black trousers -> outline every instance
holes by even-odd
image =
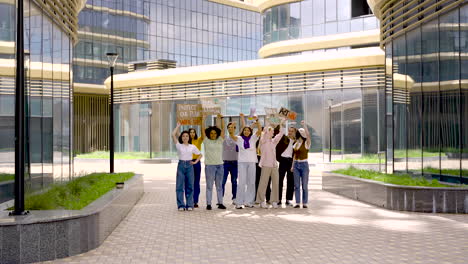
[[[281,157],[280,161],[279,162],[279,187],[278,191],[279,195],[279,201],[282,202],[283,184],[285,176],[285,174],[287,179],[286,196],[286,200],[293,200],[294,188],[294,178],[293,173],[291,170],[293,158],[287,158]]]
[[[261,173],[261,167],[259,167],[259,163],[256,163],[256,172],[255,189],[255,197],[257,196],[257,192],[259,184]],[[271,190],[271,176],[270,178],[267,186],[266,193],[266,201],[268,201],[270,200]],[[257,156],[257,157],[260,162],[260,156]]]

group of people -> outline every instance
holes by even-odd
[[[179,134],[180,124],[179,122],[172,133],[173,140],[176,145],[179,161],[177,169],[176,190],[178,211],[191,210],[198,207],[200,191],[200,178],[201,170],[200,159],[202,158],[201,147],[203,143],[205,152],[204,158],[205,164],[206,188],[206,210],[212,210],[213,184],[216,188],[217,209],[226,209],[223,200],[226,183],[229,175],[231,176],[232,190],[232,199],[237,209],[252,207],[256,204],[263,208],[268,208],[270,203],[274,209],[282,205],[283,182],[286,175],[287,183],[285,204],[297,208],[307,208],[308,198],[308,181],[309,175],[308,154],[311,144],[310,136],[304,120],[301,128],[289,127],[287,135],[285,135],[285,119],[281,119],[281,123],[275,126],[266,122],[263,129],[257,117],[253,117],[253,122],[250,126],[246,125],[244,115],[240,113],[241,128],[236,136],[236,123],[230,122],[225,126],[223,115],[218,115],[215,126],[205,127],[205,118],[202,119],[201,126],[202,133],[199,138],[195,129],[191,128]],[[292,203],[294,193],[296,204]],[[227,127],[228,135],[224,132]]]

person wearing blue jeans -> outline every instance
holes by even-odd
[[[227,129],[230,136],[226,137],[223,143],[223,151],[222,156],[224,164],[223,163],[224,172],[223,183],[222,181],[223,197],[225,192],[225,187],[229,174],[231,175],[232,193],[232,199],[235,204],[237,193],[238,169],[238,150],[236,142],[230,137],[235,136],[236,124],[233,122],[228,122]]]
[[[308,183],[309,175],[308,154],[311,144],[310,135],[304,121],[301,122],[303,127],[298,129],[296,133],[296,141],[293,146],[294,155],[293,164],[292,168],[294,176],[294,187],[296,202],[295,208],[300,208],[301,200],[301,190],[302,192],[302,207],[307,209],[308,205]]]
[[[183,209],[188,210],[192,209],[194,207],[193,196],[193,190],[194,176],[193,165],[191,164],[192,160],[179,160],[177,170],[176,187],[177,205],[179,209]],[[185,202],[184,199],[184,191],[185,193]]]
[[[225,185],[226,185],[229,174],[231,175],[232,194],[232,198],[233,202],[235,202],[237,195],[237,191],[238,171],[238,161],[236,160],[224,160],[223,168],[224,174],[223,172],[222,191],[224,197],[225,189]]]
[[[308,190],[309,170],[309,166],[307,161],[305,162],[301,162],[295,161],[294,164],[293,174],[294,176],[294,185],[296,204],[296,208],[299,208],[299,204],[301,203],[301,189],[302,191],[302,200],[303,208],[307,208],[308,198]]]
[[[194,173],[194,192],[193,196],[194,200],[194,208],[198,208],[199,197],[200,191],[200,184],[201,166],[200,162],[198,162],[193,165]],[[201,133],[201,135],[199,138],[198,136],[195,129],[193,128],[188,129],[190,136],[192,143],[192,144],[196,146],[198,150],[201,150],[201,145],[204,139],[204,133]],[[199,156],[194,154],[192,157],[192,161],[195,161],[198,157]]]
[[[205,167],[206,183],[206,193],[207,209],[210,210],[213,192],[213,184],[215,184],[216,188],[217,200],[217,204],[219,209],[226,209],[223,204],[222,182],[223,178],[223,169],[224,171],[223,165],[206,165]]]
[[[179,159],[177,170],[176,183],[176,191],[178,211],[182,211],[187,210],[192,212],[194,205],[193,198],[193,194],[194,174],[193,165],[199,163],[201,156],[202,156],[200,152],[197,147],[191,144],[191,140],[188,131],[183,131],[177,139],[178,131],[180,127],[180,123],[178,123],[176,127],[172,133],[173,140],[176,145],[177,152]],[[198,158],[194,161],[192,161],[192,155],[194,154],[198,155]],[[185,201],[184,198],[184,192],[185,194]]]
[[[227,209],[223,204],[223,190],[222,185],[224,174],[222,155],[224,136],[225,132],[224,127],[224,121],[222,116],[218,113],[217,119],[217,123],[220,122],[221,124],[222,130],[217,126],[211,126],[205,129],[205,121],[203,117],[202,124],[202,129],[205,133],[206,138],[203,142],[205,151],[205,165],[206,187],[206,199],[207,205],[206,210],[212,210],[211,202],[213,189],[213,182],[216,186],[217,197],[218,201],[218,209]]]

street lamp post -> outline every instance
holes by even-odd
[[[331,108],[333,103],[333,99],[328,99],[329,117],[329,161],[331,164],[332,156],[332,123]]]
[[[111,76],[110,100],[109,119],[110,123],[109,128],[109,141],[110,163],[110,173],[114,173],[114,121],[113,100],[113,90],[114,86],[113,81],[113,75],[115,63],[118,57],[118,53],[106,53],[107,56],[109,64]]]
[[[150,159],[152,159],[152,126],[151,128],[152,124],[152,109],[150,108],[148,112],[149,118],[149,145]]]
[[[15,174],[14,191],[15,195],[14,204],[14,210],[9,214],[14,215],[23,215],[28,213],[25,212],[24,199],[24,187],[25,165],[25,149],[25,91],[24,87],[25,82],[24,63],[25,56],[24,51],[24,32],[23,19],[24,13],[23,1],[17,1],[17,16],[16,39],[16,71],[15,94]]]

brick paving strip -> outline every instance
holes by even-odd
[[[312,170],[310,184],[310,205],[308,209],[283,208],[279,209],[263,209],[259,208],[236,210],[227,198],[230,197],[230,184],[226,186],[225,204],[229,205],[227,211],[214,208],[211,212],[204,209],[204,180],[202,180],[201,207],[192,212],[177,212],[175,197],[175,177],[176,165],[117,165],[117,171],[135,170],[145,175],[145,193],[142,199],[100,247],[87,253],[55,261],[53,263],[425,263],[466,263],[468,258],[468,215],[404,213],[382,209],[321,191],[320,171]],[[75,164],[75,171],[82,166],[88,170],[97,165],[83,164]]]

